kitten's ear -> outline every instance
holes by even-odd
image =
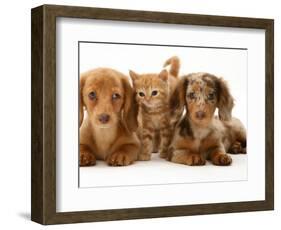
[[[80,109],[79,114],[79,127],[80,127],[83,121],[84,117],[84,109],[83,109],[85,105],[83,98],[83,90],[87,76],[86,74],[82,74],[80,77],[80,85],[79,89],[80,91],[79,95],[80,99],[79,104],[80,102],[79,111]]]
[[[129,74],[133,82],[139,78],[139,74],[138,74],[135,72],[131,70],[129,70]]]
[[[137,118],[138,112],[138,106],[136,100],[134,91],[129,82],[127,78],[123,78],[122,81],[123,86],[125,94],[123,109],[122,123],[123,123],[128,132],[135,132],[138,126]]]
[[[188,77],[186,76],[181,78],[171,96],[170,95],[169,103],[169,107],[171,112],[171,116],[175,116],[178,118],[182,115],[186,102],[186,92],[188,84]]]
[[[164,80],[162,81],[167,81],[168,79],[168,71],[165,69],[164,69],[158,74],[160,75],[158,75],[160,79]]]
[[[231,115],[234,104],[234,100],[231,94],[226,82],[221,78],[217,78],[216,82],[217,90],[217,95],[218,99],[217,106],[219,110],[218,112],[219,114],[219,118],[224,121],[227,121],[231,119],[232,115]]]

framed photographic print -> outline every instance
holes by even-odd
[[[140,11],[50,5],[45,5],[32,9],[32,201],[31,219],[42,224],[53,224],[207,214],[267,210],[274,209],[274,42],[274,20],[268,19],[246,18]]]

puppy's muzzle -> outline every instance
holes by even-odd
[[[201,120],[205,118],[206,117],[206,113],[202,111],[197,111],[199,112],[195,112],[197,113],[195,114],[197,119]]]
[[[102,113],[104,114],[100,114],[98,117],[99,121],[103,124],[109,123],[107,122],[110,120],[110,116],[108,114]]]

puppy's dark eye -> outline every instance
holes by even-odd
[[[214,93],[210,93],[208,96],[208,100],[213,100],[215,96],[215,94]]]
[[[142,97],[146,96],[145,95],[143,92],[139,92],[139,96]]]
[[[120,99],[121,98],[120,94],[116,93],[115,92],[112,96],[112,99],[115,100]]]
[[[88,96],[90,100],[96,100],[96,93],[93,91],[89,93]]]
[[[158,93],[158,91],[157,90],[153,90],[151,94],[152,96],[156,96]]]
[[[193,93],[189,93],[188,96],[190,99],[195,99],[195,93],[191,92]]]

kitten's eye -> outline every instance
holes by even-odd
[[[89,93],[88,96],[90,100],[96,100],[97,98],[96,93],[93,91]]]
[[[151,94],[152,96],[156,96],[158,93],[158,91],[157,90],[153,90]]]
[[[210,93],[208,96],[208,100],[213,100],[215,96],[214,93]]]
[[[139,92],[139,96],[142,97],[146,96],[145,95],[143,92]]]
[[[189,93],[188,96],[190,99],[195,99],[195,93],[191,92],[193,93]]]
[[[112,99],[115,100],[120,99],[121,98],[120,94],[116,93],[113,93],[112,95]]]

